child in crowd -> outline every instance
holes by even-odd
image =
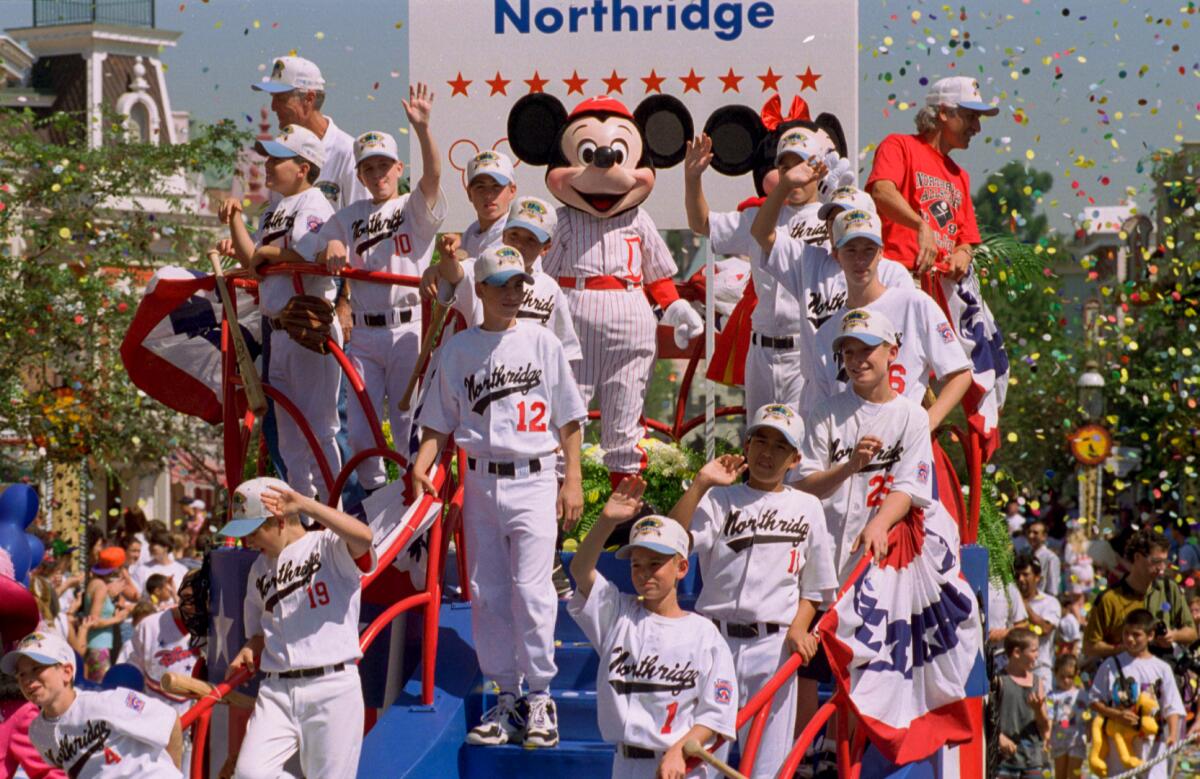
[[[521,738],[527,748],[558,745],[557,715],[548,688],[556,673],[553,636],[557,613],[557,597],[552,578],[558,515],[569,530],[581,514],[583,501],[580,457],[581,423],[588,415],[560,341],[545,328],[517,320],[527,289],[534,282],[519,251],[505,245],[484,250],[474,264],[475,290],[483,305],[482,324],[457,334],[443,345],[437,372],[428,385],[419,417],[423,436],[412,471],[413,483],[428,493],[437,493],[428,474],[451,435],[467,455],[463,512],[468,548],[493,552],[469,555],[473,628],[482,672],[500,688],[497,703],[466,736],[471,745],[499,745]],[[561,489],[555,471],[558,450],[564,456],[564,479]],[[529,691],[520,705],[522,681]]]
[[[176,600],[176,594],[174,581],[169,575],[155,573],[150,575],[146,580],[145,589],[145,599],[159,611],[171,608]]]
[[[1051,726],[1050,752],[1054,770],[1055,779],[1075,779],[1079,776],[1082,763],[1087,754],[1087,731],[1090,723],[1084,713],[1088,709],[1086,692],[1082,689],[1078,675],[1078,661],[1074,655],[1060,655],[1054,664],[1054,688],[1047,696]]]
[[[137,567],[138,577],[135,582],[140,592],[146,594],[147,586],[150,577],[155,574],[161,574],[171,579],[173,585],[172,589],[177,590],[187,572],[188,568],[174,558],[172,551],[172,540],[170,534],[162,531],[153,531],[149,538],[150,559]]]
[[[703,744],[717,736],[733,740],[739,695],[731,651],[712,620],[680,609],[676,586],[688,573],[691,536],[681,523],[665,517],[650,515],[635,522],[630,532],[630,543],[617,551],[618,558],[629,559],[636,596],[622,593],[595,569],[597,562],[614,527],[639,515],[645,484],[640,477],[630,476],[617,485],[570,564],[577,590],[567,609],[602,657],[596,686],[602,738],[618,747],[611,776],[620,778],[683,777],[687,771],[682,746],[691,739]],[[694,775],[717,776],[711,768],[704,764]],[[727,742],[715,753],[724,760],[729,748]],[[669,675],[654,669],[671,669]]]
[[[695,610],[713,621],[729,644],[736,669],[740,707],[766,683],[793,652],[798,652],[811,664],[819,651],[817,639],[811,631],[821,607],[833,601],[838,586],[833,546],[819,499],[784,485],[786,473],[800,461],[801,422],[793,407],[777,402],[756,410],[745,432],[745,456],[725,455],[705,465],[670,514],[691,532],[704,584]],[[805,707],[807,719],[817,707],[817,679],[810,673],[797,681],[796,676],[776,694],[754,765],[755,777],[774,777],[788,755],[793,739],[797,694]],[[749,729],[748,723],[738,734],[743,744]]]
[[[1083,627],[1086,622],[1084,611],[1087,596],[1081,592],[1066,592],[1061,597],[1061,602],[1063,615],[1058,627],[1057,645],[1057,653],[1078,656],[1082,649]]]
[[[1076,526],[1070,530],[1066,538],[1063,551],[1063,569],[1065,577],[1063,588],[1066,592],[1089,594],[1095,585],[1095,574],[1093,562],[1088,551],[1089,540],[1083,528]]]
[[[183,736],[176,713],[163,703],[124,688],[102,691],[77,691],[74,686],[76,656],[65,641],[54,634],[36,632],[27,636],[0,661],[0,671],[15,675],[25,697],[39,708],[40,714],[29,724],[29,739],[47,763],[63,770],[68,776],[95,779],[107,777],[138,777],[142,779],[181,779]]]
[[[134,642],[138,627],[146,618],[160,613],[159,609],[153,604],[145,600],[137,602],[130,614],[130,620],[133,633],[130,639],[125,640],[117,653],[114,664],[132,663],[134,655]]]
[[[1046,689],[1044,683],[1033,675],[1038,658],[1038,640],[1033,632],[1025,628],[1013,628],[1004,639],[1005,671],[995,681],[999,704],[999,748],[1002,757],[996,776],[1002,779],[1041,779],[1049,767],[1045,748],[1051,732],[1051,723],[1046,708]]]
[[[1185,712],[1171,667],[1165,662],[1151,654],[1149,647],[1154,636],[1156,617],[1149,611],[1139,607],[1126,615],[1122,632],[1123,652],[1104,660],[1095,676],[1089,695],[1092,709],[1097,714],[1110,719],[1119,719],[1137,729],[1141,718],[1136,709],[1137,698],[1144,693],[1149,693],[1157,703],[1158,734],[1134,738],[1131,752],[1137,757],[1146,762],[1172,747],[1179,738],[1179,727]],[[1126,769],[1111,739],[1105,757],[1110,777]],[[1168,779],[1169,765],[1164,761],[1152,767],[1145,775],[1146,779]]]

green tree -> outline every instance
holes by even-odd
[[[53,460],[76,461],[88,456],[94,465],[155,461],[193,440],[194,421],[160,407],[131,386],[117,352],[153,267],[167,263],[187,264],[212,244],[215,221],[203,213],[195,193],[200,171],[230,171],[245,138],[228,123],[197,128],[188,143],[152,145],[128,141],[124,126],[114,117],[104,118],[101,146],[89,148],[84,118],[60,113],[39,119],[32,112],[0,112],[0,273],[6,282],[0,286],[0,343],[5,359],[0,364],[0,427],[37,447],[40,454]]]
[[[1023,243],[1037,244],[1048,236],[1048,219],[1042,208],[1043,195],[1053,185],[1053,176],[1047,172],[1027,167],[1015,160],[1008,163],[988,177],[976,192],[973,201],[980,231],[998,234],[1011,234]]]

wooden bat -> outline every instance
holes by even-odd
[[[723,774],[731,779],[748,779],[745,775],[741,773],[710,753],[694,740],[688,740],[683,747],[684,755],[697,758],[707,763]]]
[[[199,699],[214,694],[215,688],[212,684],[186,675],[168,672],[163,674],[160,683],[161,688],[166,692],[172,695]],[[221,703],[241,708],[253,709],[255,703],[255,699],[243,693],[233,690],[219,699]]]
[[[219,254],[216,250],[207,252],[213,267],[218,289],[218,295],[222,302],[225,318],[229,326],[230,339],[233,344],[239,373],[242,377],[244,389],[250,407],[254,412],[256,418],[261,419],[267,409],[267,404],[260,378],[255,368],[238,323],[235,296],[235,292],[227,285]]]
[[[449,304],[443,304],[435,299],[430,324],[422,339],[421,349],[404,393],[397,406],[402,411],[410,411],[412,398],[419,378],[433,348],[435,340],[443,325],[449,310]]]

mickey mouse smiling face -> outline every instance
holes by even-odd
[[[584,100],[569,115],[555,97],[540,93],[526,96],[514,105],[508,120],[508,142],[518,158],[529,164],[547,166],[546,186],[564,204],[602,219],[613,216],[640,205],[649,195],[655,184],[655,168],[676,165],[682,158],[693,129],[689,112],[677,99],[663,94],[646,99],[633,114],[618,100],[607,96]]]

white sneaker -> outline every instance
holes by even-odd
[[[518,710],[518,699],[511,693],[501,693],[497,699],[497,703],[483,714],[480,724],[469,731],[465,739],[466,743],[474,745],[500,745],[520,740],[525,730],[525,722]]]
[[[533,695],[528,695],[524,698],[527,708],[527,724],[524,737],[524,747],[528,749],[555,747],[559,742],[559,736],[557,726],[556,704],[547,692]]]

